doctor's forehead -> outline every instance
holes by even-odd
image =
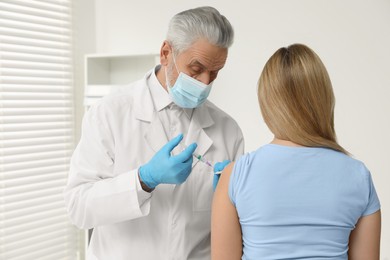
[[[202,66],[209,70],[212,69],[214,70],[222,68],[226,62],[228,51],[226,48],[219,47],[212,44],[205,40],[201,39],[197,41],[186,50],[182,52],[180,56],[182,56],[183,60],[189,65],[193,65]]]

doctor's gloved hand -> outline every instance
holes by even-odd
[[[148,163],[144,165],[139,168],[139,174],[141,181],[149,187],[149,188],[154,189],[158,185],[162,183],[169,184],[180,184],[184,182],[190,174],[192,169],[193,155],[192,155],[198,145],[195,143],[191,144],[183,151],[179,154],[174,156],[171,155],[171,151],[181,142],[183,138],[183,134],[181,134],[171,140],[160,149],[152,158]]]
[[[221,172],[225,169],[224,168],[232,161],[228,160],[224,160],[223,162],[219,162],[214,165],[214,169],[213,186],[213,191],[215,191],[217,185],[220,177]]]

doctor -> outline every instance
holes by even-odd
[[[107,97],[89,109],[83,120],[81,139],[72,157],[68,182],[64,193],[66,205],[72,222],[81,229],[94,229],[87,255],[87,260],[117,260],[140,259],[144,260],[187,259],[210,259],[210,212],[213,193],[212,188],[213,168],[192,157],[194,151],[213,162],[221,161],[225,159],[234,160],[243,153],[244,143],[241,130],[233,119],[207,100],[212,84],[225,64],[229,48],[233,41],[233,30],[228,20],[213,7],[201,7],[182,12],[174,16],[170,22],[167,37],[161,48],[159,65],[147,73],[144,78],[131,85],[126,93]]]

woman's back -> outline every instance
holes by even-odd
[[[324,65],[316,53],[304,44],[294,44],[287,47],[279,48],[270,58],[265,65],[258,82],[258,99],[263,119],[274,136],[272,143],[240,158],[240,160],[227,166],[222,173],[213,198],[211,239],[213,260],[262,259],[317,259],[379,260],[380,245],[381,215],[379,201],[368,170],[362,163],[347,156],[348,152],[337,141],[334,125],[334,115],[335,99],[330,78]],[[216,165],[216,169],[220,171],[220,165]]]
[[[340,152],[324,148],[295,147],[272,144],[268,144],[253,152],[245,155],[236,162],[229,184],[229,196],[237,211],[242,230],[243,246],[243,259],[348,259],[347,253],[350,233],[360,217],[374,213],[380,208],[379,202],[369,172],[364,164]]]

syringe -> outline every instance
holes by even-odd
[[[194,152],[193,155],[196,158],[200,161],[204,163],[210,167],[214,169],[213,163],[207,160],[207,159],[200,155]],[[218,171],[213,174],[215,174],[219,175],[220,173],[221,175],[222,171]]]
[[[198,155],[195,151],[193,154],[193,156],[199,160],[200,161],[204,163],[210,167],[213,168],[213,164],[205,158],[199,154]]]
[[[201,155],[195,152],[193,152],[193,156],[197,159],[213,169],[214,169],[213,163],[205,158]],[[219,172],[215,172],[215,174],[220,174],[223,172],[221,171],[217,171]],[[186,147],[185,145],[181,144],[183,146],[181,147]],[[186,149],[184,148],[183,148],[183,150]]]

